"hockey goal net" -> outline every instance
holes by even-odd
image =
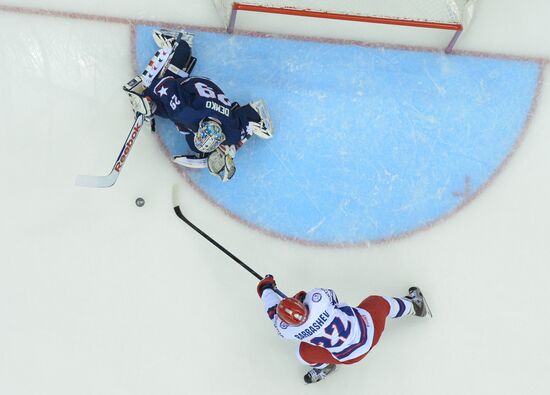
[[[228,33],[232,33],[236,26],[238,11],[255,14],[272,14],[300,17],[320,18],[326,20],[341,21],[366,22],[371,24],[412,28],[434,29],[448,32],[449,39],[445,43],[447,52],[451,52],[458,38],[472,16],[474,0],[307,0],[212,0],[226,24]],[[284,26],[291,22],[279,21],[275,26]],[[411,34],[402,30],[403,36]],[[373,41],[366,37],[360,37],[367,41]],[[376,39],[384,42],[384,37]],[[263,21],[262,26],[266,25]]]

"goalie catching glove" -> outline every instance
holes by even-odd
[[[225,182],[231,179],[234,175],[236,171],[236,167],[233,160],[236,152],[235,146],[230,146],[220,145],[217,149],[208,156],[207,163],[208,168],[211,174],[219,176],[222,181]]]

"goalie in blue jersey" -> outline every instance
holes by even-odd
[[[266,139],[273,137],[273,127],[265,102],[261,99],[242,106],[235,102],[231,102],[214,82],[207,78],[189,76],[197,60],[191,54],[193,35],[187,32],[161,29],[153,31],[153,38],[160,48],[141,75],[137,76],[123,87],[129,95],[134,112],[144,114],[147,120],[157,116],[171,120],[185,137],[190,148],[195,154],[174,156],[173,160],[180,165],[193,168],[208,168],[211,173],[220,177],[222,181],[227,181],[235,175],[236,167],[233,160],[238,149],[253,135]]]

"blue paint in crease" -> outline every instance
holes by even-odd
[[[267,101],[276,129],[276,136],[271,140],[251,139],[236,156],[237,172],[233,180],[224,184],[204,170],[187,171],[192,180],[212,199],[235,215],[256,226],[291,238],[318,243],[359,243],[397,237],[426,225],[449,213],[463,203],[463,193],[467,187],[472,195],[492,176],[512,150],[522,132],[533,102],[541,69],[537,62],[467,56],[447,56],[442,54],[245,36],[230,36],[220,33],[196,32],[193,50],[198,62],[193,74],[212,78],[230,99],[244,104],[261,96]],[[143,69],[156,49],[151,36],[152,27],[141,26],[136,29],[138,63]],[[158,126],[162,141],[171,153],[181,153],[186,150],[186,143],[169,122],[160,119]]]

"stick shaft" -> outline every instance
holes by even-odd
[[[102,188],[111,187],[116,181],[127,158],[144,123],[144,118],[143,114],[136,114],[136,117],[131,129],[119,153],[111,171],[108,175],[102,176],[98,176],[78,175],[75,182],[76,186]]]
[[[224,247],[195,225],[183,215],[179,206],[175,206],[174,210],[177,216],[198,233],[223,252],[231,258],[259,280],[264,278],[261,276]]]
[[[178,204],[173,207],[176,215],[190,227],[223,252],[246,270],[259,280],[264,278],[247,265],[241,260],[233,254],[211,237],[199,228],[183,215],[183,214]],[[286,295],[277,289],[273,290],[279,295],[285,299]]]

